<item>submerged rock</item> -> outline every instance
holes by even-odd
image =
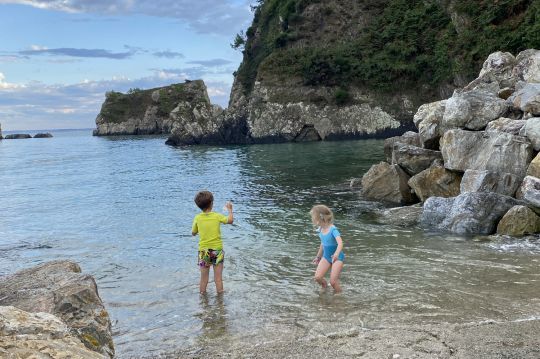
[[[51,138],[54,136],[50,133],[39,133],[35,135],[34,134],[34,138]]]
[[[11,306],[0,306],[0,357],[5,358],[59,358],[103,359],[107,356],[90,350],[84,346],[80,339],[75,336],[67,325],[54,315],[47,313],[30,313]]]
[[[68,261],[52,261],[32,268],[20,271],[12,275],[0,279],[0,306],[15,306],[20,309],[32,313],[43,312],[52,314],[60,318],[88,349],[113,357],[114,349],[112,338],[110,318],[99,296],[96,284],[92,276],[81,274],[81,269],[76,263]]]
[[[509,196],[514,196],[515,193],[520,184],[520,178],[513,174],[509,173],[505,173],[483,170],[476,170],[468,169],[464,173],[460,189],[461,193],[472,192],[493,192]]]
[[[9,134],[4,137],[4,139],[27,139],[32,138],[32,136],[28,134]]]
[[[412,177],[408,182],[409,185],[422,202],[426,201],[429,197],[454,197],[460,194],[460,184],[462,176],[460,173],[449,171],[440,163],[436,163],[429,168]]]
[[[517,237],[540,232],[540,217],[533,211],[525,206],[519,205],[511,208],[502,218],[497,227],[497,234],[513,236]]]
[[[463,235],[468,234],[493,234],[499,221],[510,208],[519,204],[519,201],[511,197],[491,192],[468,192],[460,195],[454,198],[446,198],[432,197],[426,200],[423,213],[421,217],[421,223],[423,226],[430,227]]]
[[[387,209],[379,213],[377,218],[377,222],[390,225],[404,227],[412,227],[418,225],[423,209],[422,205],[411,205],[413,206],[398,207]]]
[[[533,149],[530,143],[524,137],[516,136],[507,133],[499,132],[487,132],[481,131],[477,132],[461,130],[451,130],[446,132],[441,141],[441,150],[445,167],[451,170],[464,172],[468,169],[485,170],[513,174],[521,178],[525,176],[528,166],[532,159]]]
[[[362,177],[362,195],[367,199],[387,202],[399,204],[408,204],[415,203],[417,200],[407,183],[410,177],[397,165],[391,165],[385,162],[372,166],[368,172]]]

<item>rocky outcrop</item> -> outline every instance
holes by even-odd
[[[24,311],[12,306],[0,306],[0,357],[5,358],[62,358],[103,359],[108,357],[104,355],[86,348],[79,338],[75,336],[67,325],[54,315],[47,313],[31,313]]]
[[[1,125],[0,123],[0,140],[3,139]]]
[[[407,183],[410,177],[397,165],[391,165],[385,162],[373,166],[362,178],[362,195],[367,199],[399,204],[409,204],[417,202],[416,198]]]
[[[187,117],[193,116],[202,121],[206,121],[214,117],[219,110],[216,106],[211,105],[207,92],[206,86],[202,80],[198,80],[147,90],[132,89],[126,94],[115,92],[108,92],[99,114],[96,119],[97,128],[93,131],[95,136],[131,135],[170,134],[176,122]]]
[[[461,234],[492,234],[503,217],[511,207],[525,205],[528,210],[518,207],[509,213],[501,225],[501,233],[537,233],[540,229],[534,226],[531,211],[540,214],[540,155],[533,159],[534,153],[540,150],[540,117],[535,117],[539,100],[540,50],[526,50],[514,58],[510,53],[497,52],[491,55],[486,61],[478,78],[460,90],[456,90],[450,99],[422,105],[413,119],[419,132],[420,145],[406,144],[399,138],[389,140],[385,145],[385,157],[405,172],[414,176],[408,180],[408,187],[425,203],[421,221],[423,226]],[[390,181],[391,176],[386,176],[384,188],[396,188],[399,180]],[[368,193],[379,184],[367,182],[363,184],[363,192]],[[434,160],[430,167],[418,172],[430,160]],[[443,160],[435,159],[438,148]],[[517,228],[509,228],[513,220]],[[523,216],[523,222],[514,218]],[[426,158],[426,154],[433,154],[432,158]],[[401,184],[402,192],[407,189]],[[416,138],[411,133],[408,138]],[[380,168],[380,164],[371,169]]]
[[[518,204],[517,200],[511,197],[491,192],[468,192],[453,198],[448,198],[432,197],[426,200],[420,222],[425,226],[434,227],[440,230],[448,231],[459,234],[491,234],[495,232],[498,222],[510,208]]]
[[[54,136],[50,133],[38,133],[32,138],[51,138]]]
[[[449,171],[439,163],[434,163],[431,167],[421,172],[409,179],[408,184],[422,202],[426,201],[429,197],[453,197],[459,195],[460,191],[460,186],[462,175],[458,172]]]
[[[12,275],[0,279],[0,306],[14,306],[21,310],[32,313],[50,313],[57,317],[65,323],[69,329],[70,333],[77,337],[87,349],[112,357],[115,353],[112,339],[110,318],[99,296],[95,280],[89,275],[81,274],[81,269],[77,264],[69,261],[53,261],[28,269],[20,271]]]
[[[419,134],[411,131],[409,131],[400,136],[396,136],[388,138],[384,140],[384,152],[387,163],[392,163],[392,158],[394,150],[394,145],[398,143],[411,145],[417,147],[421,146],[421,142]]]
[[[4,137],[4,139],[27,139],[32,138],[32,136],[28,134],[9,134]]]
[[[519,237],[529,234],[534,234],[540,232],[540,217],[533,211],[525,206],[519,205],[513,207],[506,213],[497,226],[497,234]]]
[[[411,227],[415,226],[419,224],[420,217],[423,211],[423,207],[420,205],[413,205],[402,207],[390,208],[378,213],[377,219],[376,219],[378,223],[391,225],[401,227]]]

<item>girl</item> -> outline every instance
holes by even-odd
[[[333,224],[333,213],[327,206],[321,205],[317,205],[312,208],[310,212],[313,224],[318,227],[317,229],[321,242],[317,255],[313,262],[317,267],[314,278],[323,288],[327,288],[327,283],[324,277],[327,271],[331,268],[330,280],[330,284],[334,289],[336,293],[341,292],[339,277],[344,264],[343,242],[338,230]]]

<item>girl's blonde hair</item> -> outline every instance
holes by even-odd
[[[320,226],[323,225],[328,225],[333,224],[334,218],[333,211],[332,213],[331,209],[324,205],[316,205],[310,210],[310,214],[312,218],[313,223]]]

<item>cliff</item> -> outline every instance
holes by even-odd
[[[196,115],[203,120],[216,115],[220,111],[218,107],[210,104],[206,86],[202,80],[198,80],[147,90],[134,89],[125,94],[113,91],[106,94],[106,99],[96,119],[96,128],[94,132],[94,136],[169,134],[176,122],[186,116]]]
[[[420,104],[450,97],[454,89],[464,86],[471,80],[487,55],[498,50],[516,53],[525,49],[540,46],[540,5],[539,1],[515,0],[494,3],[486,1],[473,2],[462,0],[364,0],[360,1],[340,0],[331,2],[316,0],[259,0],[254,8],[254,20],[244,35],[238,35],[233,46],[243,50],[243,61],[236,72],[228,112],[215,122],[223,128],[239,128],[245,133],[244,137],[213,136],[218,142],[242,143],[313,140],[387,136],[413,127],[412,117]]]

